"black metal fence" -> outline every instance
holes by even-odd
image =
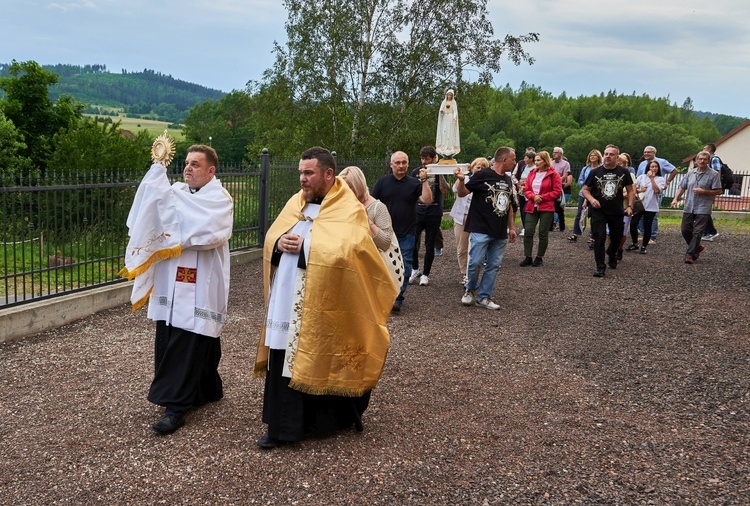
[[[0,272],[0,307],[10,306],[124,281],[117,274],[124,265],[123,256],[127,242],[127,216],[137,188],[145,170],[104,171],[94,174],[78,174],[74,173],[21,176],[0,175],[0,255],[2,262]],[[265,150],[260,159],[260,167],[237,164],[222,164],[217,169],[217,176],[234,199],[234,226],[229,245],[231,251],[253,248],[262,244],[266,230],[291,195],[299,191],[298,159],[275,159],[272,166],[270,156]],[[359,165],[372,182],[387,171],[388,161],[341,161],[338,165]],[[172,182],[181,178],[182,164],[176,163],[169,168],[168,176]]]
[[[123,281],[117,274],[124,264],[123,256],[127,241],[126,218],[144,170],[125,170],[86,174],[50,174],[32,177],[11,177],[6,174],[0,175],[0,247],[2,262],[0,273],[0,306],[10,306]],[[217,171],[217,176],[235,200],[233,236],[230,241],[230,250],[235,251],[257,247],[263,243],[265,232],[291,195],[299,191],[298,159],[274,159],[272,165],[270,156],[265,149],[260,158],[260,167],[237,164],[222,164]],[[750,210],[750,178],[738,174],[736,190],[719,197],[717,207],[729,210]],[[338,169],[354,164],[362,169],[370,186],[389,169],[388,159],[376,160],[337,160]],[[176,182],[181,176],[182,166],[176,163],[169,171],[169,179]],[[452,205],[454,197],[450,191],[443,201],[447,210]],[[666,197],[673,197],[677,181],[666,192]]]

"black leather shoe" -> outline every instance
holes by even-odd
[[[184,425],[185,421],[185,415],[176,415],[174,416],[166,415],[152,425],[152,429],[157,433],[161,435],[168,435],[174,432]]]
[[[612,269],[616,269],[617,267],[617,259],[614,257],[610,257],[608,262],[608,266]]]
[[[621,261],[623,258],[623,249],[618,249],[616,256],[617,261]]]
[[[532,258],[530,257],[525,257],[523,261],[519,264],[521,267],[525,267],[531,265],[532,265]]]
[[[263,449],[272,449],[278,446],[279,442],[278,440],[269,436],[265,434],[256,442],[259,447]]]
[[[542,266],[543,262],[543,260],[541,257],[537,257],[533,260],[532,265],[532,267],[537,267]]]
[[[605,269],[601,268],[603,269],[597,269],[593,274],[594,277],[598,277],[600,278],[605,276]]]

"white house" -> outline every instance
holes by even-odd
[[[732,169],[736,181],[735,190],[727,191],[714,202],[717,208],[725,210],[739,210],[746,211],[750,210],[750,161],[748,161],[748,153],[750,149],[750,120],[748,120],[715,142],[716,148],[715,154]],[[682,160],[687,164],[689,169],[693,168],[696,154]]]
[[[746,175],[750,174],[750,160],[748,160],[748,154],[750,151],[750,119],[728,133],[716,142],[716,155],[720,157],[722,161],[730,167],[735,175]],[[684,159],[682,163],[689,163],[689,168],[693,168],[693,162],[696,155],[693,155]]]

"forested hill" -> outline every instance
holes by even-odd
[[[137,72],[129,72],[124,69],[119,73],[110,73],[104,64],[81,65],[56,64],[58,65],[42,65],[45,69],[60,75],[59,83],[49,88],[49,96],[53,101],[62,94],[66,94],[89,106],[86,112],[107,113],[106,108],[119,109],[132,115],[152,115],[168,121],[182,122],[190,108],[209,99],[220,100],[226,93],[196,84],[183,81],[150,69]],[[7,76],[8,64],[0,63],[0,76]]]

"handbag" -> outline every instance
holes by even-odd
[[[584,232],[586,228],[588,213],[588,206],[584,205],[581,210],[581,214],[579,220],[579,227],[582,232]],[[583,197],[578,197],[581,198]]]
[[[639,196],[639,194],[636,194],[636,199],[635,197],[633,208],[632,207],[633,214],[640,214],[645,212],[645,210],[644,205],[642,200]]]
[[[403,259],[395,232],[391,236],[391,243],[389,247],[386,251],[379,251],[389,273],[395,285],[399,288],[402,286],[404,279],[404,270]]]

